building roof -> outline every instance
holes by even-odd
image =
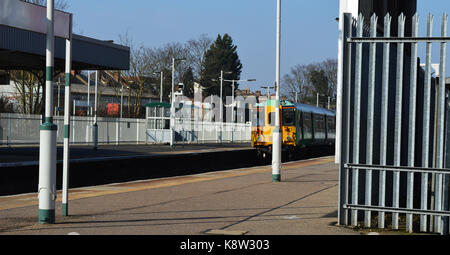
[[[0,0],[0,69],[11,70],[44,70],[46,63],[46,7],[15,0]],[[130,61],[130,51],[129,47],[115,44],[111,41],[104,41],[79,35],[72,34],[72,70],[128,70]],[[70,37],[71,18],[72,14],[55,10],[55,41],[54,64],[55,70],[65,70],[66,38]]]
[[[46,35],[13,27],[5,26],[0,24],[0,55],[0,69],[19,70],[24,70],[31,69],[36,70],[45,68]],[[129,47],[124,46],[79,35],[73,34],[72,53],[72,70],[129,70],[130,52]],[[64,70],[65,66],[65,39],[57,37],[55,37],[55,69]]]
[[[165,108],[170,108],[171,106],[171,104],[166,102],[151,102],[153,103],[149,103],[144,106],[146,107],[150,107]]]

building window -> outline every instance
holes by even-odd
[[[6,72],[1,72],[0,70],[0,85],[9,85],[10,83],[10,75]]]

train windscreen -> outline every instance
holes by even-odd
[[[295,124],[295,113],[294,108],[284,108],[282,111],[282,122],[284,126],[294,126]]]

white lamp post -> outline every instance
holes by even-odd
[[[97,110],[98,104],[98,71],[96,71],[95,76],[95,88],[94,113],[94,118],[93,131],[93,135],[94,145],[93,149],[96,150],[98,149],[98,129],[97,118],[97,114],[98,108]]]
[[[64,120],[64,136],[63,159],[63,170],[62,193],[62,216],[68,216],[68,209],[69,201],[68,203],[69,173],[70,147],[69,145],[70,133],[70,115],[71,83],[70,78],[72,67],[72,15],[70,15],[70,26],[69,37],[66,41],[66,55],[65,64],[66,62],[65,70],[66,68],[65,77],[65,87]]]
[[[53,122],[53,87],[54,49],[54,0],[47,0],[47,24],[46,55],[46,86],[45,109],[45,118],[44,123],[41,124],[40,129],[39,177],[38,192],[39,203],[38,218],[38,222],[41,224],[53,224],[55,220],[56,183],[56,143],[57,127]]]
[[[255,82],[256,80],[257,79],[252,79],[236,80],[228,80],[224,79],[224,81],[231,82],[232,82],[232,106],[233,108],[232,121],[234,124],[234,91],[235,93],[234,89],[234,86],[235,82]]]
[[[159,72],[155,72],[154,74],[159,74],[160,76],[160,102],[162,102],[163,92],[163,71]]]
[[[174,132],[175,118],[174,120],[175,114],[175,109],[174,104],[175,102],[174,97],[175,99],[174,90],[175,70],[175,61],[185,61],[185,59],[180,59],[172,58],[172,80],[171,97],[171,101],[170,120],[170,147],[173,147],[174,141]]]
[[[281,168],[282,164],[281,159],[281,141],[280,118],[280,52],[281,30],[281,0],[277,0],[277,22],[276,45],[276,82],[275,117],[275,127],[273,130],[273,140],[272,163],[272,182],[281,182]]]
[[[270,89],[274,89],[276,87],[274,86],[261,86],[261,88],[266,89],[267,89],[267,100],[271,99],[270,98]]]

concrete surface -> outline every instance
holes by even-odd
[[[282,182],[276,183],[271,182],[271,166],[256,167],[193,175],[72,189],[69,194],[69,217],[61,217],[61,202],[59,193],[56,211],[56,224],[46,225],[37,224],[38,208],[37,193],[30,194],[0,197],[0,235],[68,235],[201,235],[215,234],[276,235],[359,235],[360,233],[351,229],[337,226],[338,166],[333,163],[335,157],[324,157],[316,159],[284,163],[282,171]]]

